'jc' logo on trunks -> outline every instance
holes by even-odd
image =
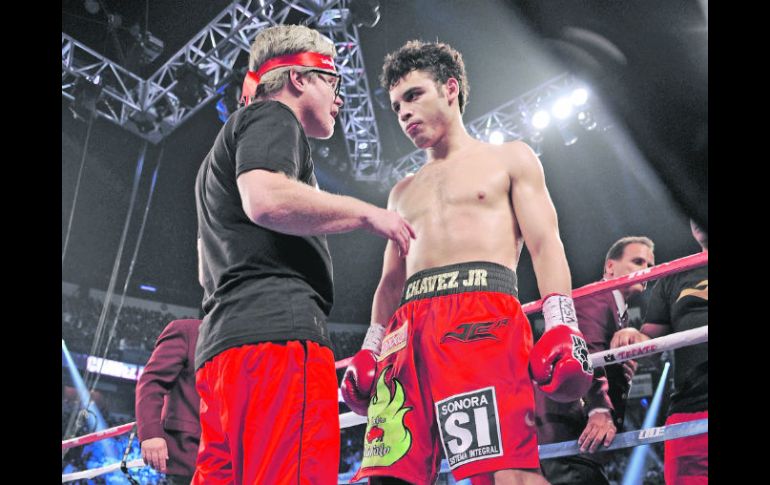
[[[465,323],[458,325],[454,331],[447,332],[442,338],[440,342],[443,343],[448,339],[452,339],[464,342],[468,342],[485,339],[490,339],[499,340],[498,336],[491,332],[495,329],[507,325],[509,319],[505,319],[489,322]]]

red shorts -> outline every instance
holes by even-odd
[[[708,433],[664,441],[664,473],[666,484],[697,485],[706,485],[708,481]],[[692,413],[676,413],[669,416],[665,422],[666,426],[674,424],[708,418],[708,411]]]
[[[378,365],[376,391],[370,403],[362,464],[352,481],[371,476],[391,476],[416,484],[430,484],[436,480],[443,451],[456,480],[509,468],[538,468],[539,464],[534,416],[534,393],[528,370],[528,359],[533,343],[530,325],[516,297],[515,272],[493,263],[464,263],[418,272],[406,282],[403,302],[388,324]]]
[[[201,397],[200,416],[202,432],[193,485],[227,484],[249,485],[256,484],[337,484],[340,448],[340,432],[336,375],[332,351],[313,342],[290,341],[283,343],[267,342],[228,349],[207,362],[196,374],[196,388]]]

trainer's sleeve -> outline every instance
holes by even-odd
[[[235,131],[236,149],[235,157],[236,163],[236,177],[244,172],[255,169],[261,169],[273,172],[281,172],[293,179],[297,179],[300,173],[306,141],[301,126],[296,118],[287,108],[280,106],[276,103],[269,103],[255,109],[248,109],[244,114]]]

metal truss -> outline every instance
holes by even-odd
[[[74,102],[76,82],[80,77],[103,87],[102,94],[96,104],[96,114],[154,143],[158,143],[211,100],[220,97],[221,88],[231,81],[240,84],[241,79],[234,79],[234,66],[239,54],[249,52],[251,43],[259,31],[269,26],[287,23],[302,23],[318,29],[334,42],[337,52],[337,62],[342,78],[341,92],[345,102],[340,113],[347,147],[356,179],[375,180],[380,163],[380,142],[367,82],[357,29],[353,24],[348,6],[351,0],[239,0],[233,2],[150,77],[145,80],[62,32],[62,95]],[[194,101],[190,102],[189,86],[180,84],[181,75],[199,79]]]
[[[142,102],[141,95],[145,81],[112,61],[104,57],[66,35],[62,32],[62,96],[74,101],[76,82],[80,77],[92,83],[103,86],[102,95],[97,102],[96,107],[97,114],[119,125],[126,126],[132,114],[142,110]]]
[[[492,132],[497,131],[503,135],[505,141],[519,140],[527,138],[535,147],[539,152],[539,143],[542,139],[542,133],[532,127],[530,121],[531,117],[541,106],[553,101],[555,97],[566,94],[569,90],[580,85],[580,81],[568,73],[563,73],[472,121],[466,124],[466,128],[470,134],[478,139],[487,140]],[[416,172],[427,162],[427,153],[423,150],[417,150],[388,165],[384,164],[381,168],[383,188],[388,189],[401,179]],[[587,106],[582,109],[586,111],[592,107]]]
[[[350,14],[347,8],[348,0],[339,1],[340,8],[326,10],[317,23],[318,30],[323,32],[335,43],[337,55],[336,59],[339,71],[342,76],[342,89],[344,104],[340,113],[346,142],[346,146],[352,165],[353,174],[356,180],[374,181],[379,179],[381,145],[372,103],[357,29],[348,18]]]

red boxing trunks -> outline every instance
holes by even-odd
[[[708,485],[708,433],[688,437],[669,440],[664,443],[664,474],[666,484],[697,485]],[[692,413],[676,413],[669,416],[665,422],[666,426],[674,424],[708,418],[708,411]]]
[[[539,467],[534,411],[534,393],[528,370],[528,357],[533,344],[531,327],[517,299],[516,274],[505,266],[484,262],[472,262],[420,271],[408,279],[400,306],[388,324],[377,368],[376,389],[369,406],[362,464],[353,481],[372,476],[391,476],[416,484],[433,484],[438,474],[442,448],[456,480],[503,469]]]
[[[202,432],[193,485],[237,484],[337,484],[340,448],[340,433],[336,375],[332,350],[312,342],[289,341],[277,343],[268,342],[231,348],[219,354],[196,372],[196,388],[201,396],[200,415]]]

